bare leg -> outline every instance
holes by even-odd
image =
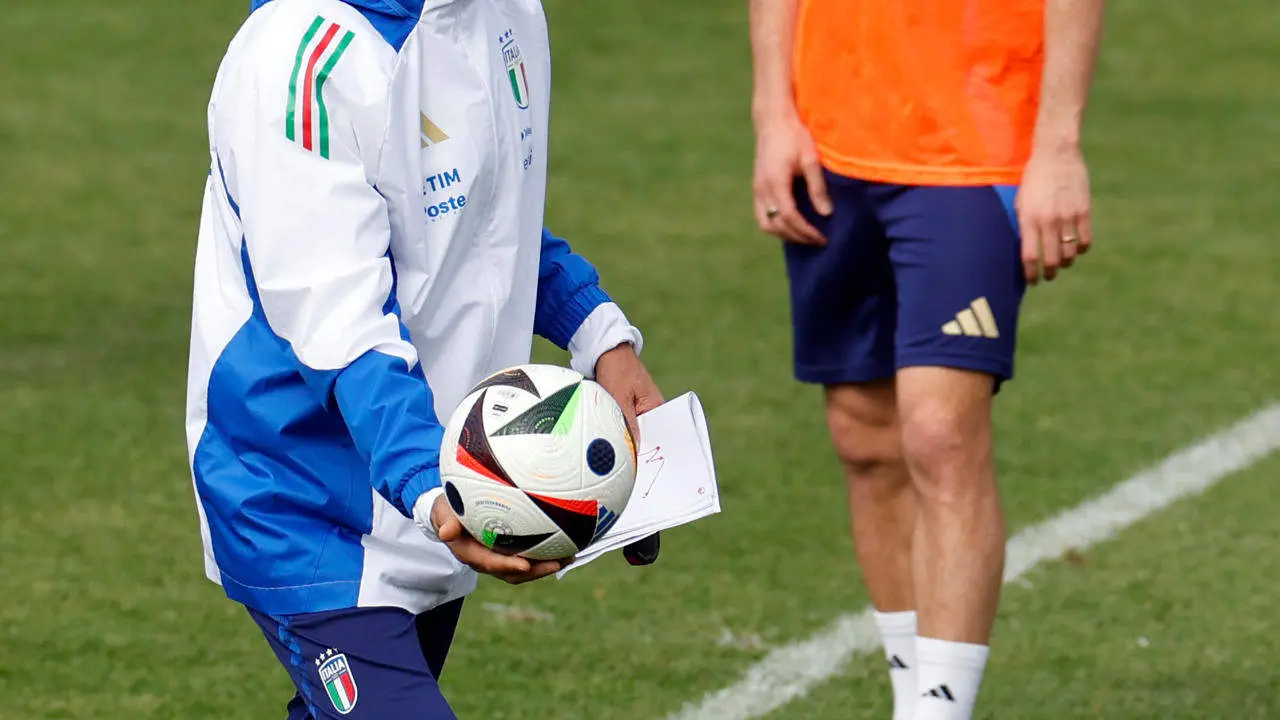
[[[988,375],[946,368],[920,367],[901,370],[898,387],[905,456],[919,498],[920,516],[915,528],[913,562],[920,635],[977,644],[988,643],[999,596],[1004,560],[1005,536],[1004,520],[994,472],[991,418],[992,380]]]
[[[829,386],[826,390],[826,413],[832,441],[845,469],[853,534],[857,558],[874,607],[883,612],[914,610],[916,606],[912,582],[911,545],[917,509],[915,495],[907,469],[903,461],[893,381]]]

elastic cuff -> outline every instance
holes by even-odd
[[[547,334],[547,338],[562,348],[566,347],[566,340],[572,342],[572,337],[600,306],[611,303],[611,298],[598,284],[590,284],[579,288],[558,307],[554,317],[550,318],[552,326]]]
[[[909,611],[883,612],[874,611],[875,622],[882,635],[906,635],[913,636],[917,634],[918,620],[916,611]]]
[[[436,499],[445,492],[442,487],[435,487],[421,494],[413,506],[413,519],[415,523],[428,538],[439,541],[438,531],[432,523],[431,512]]]
[[[612,302],[606,302],[597,306],[580,325],[570,340],[568,348],[571,354],[570,367],[588,378],[594,378],[596,364],[602,354],[624,343],[631,344],[638,356],[642,350],[643,338],[638,328],[630,324],[625,315],[617,304]]]
[[[918,635],[916,642],[918,661],[922,664],[935,664],[976,669],[980,670],[985,667],[989,653],[989,646],[976,644],[942,640]]]
[[[438,465],[433,464],[420,466],[409,473],[401,489],[400,498],[403,505],[401,512],[412,518],[417,504],[423,495],[434,489],[441,489],[441,485]]]

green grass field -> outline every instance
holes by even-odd
[[[0,719],[280,718],[291,687],[252,622],[204,578],[182,429],[192,259],[200,194],[207,169],[203,111],[215,67],[247,4],[19,0],[0,11],[6,33],[0,73],[0,509]],[[661,562],[640,572],[611,556],[565,578],[517,588],[486,581],[470,603],[442,684],[463,719],[658,718],[734,680],[770,647],[806,636],[866,602],[848,540],[843,484],[821,423],[819,394],[791,380],[788,313],[780,250],[750,220],[749,58],[742,0],[548,0],[556,66],[549,224],[599,264],[607,286],[646,331],[648,364],[670,395],[694,388],[705,401],[717,455],[724,513],[665,535]],[[1280,396],[1280,205],[1279,15],[1271,0],[1114,1],[1087,134],[1096,198],[1098,246],[1075,270],[1027,298],[1017,379],[999,395],[999,457],[1011,531],[1051,516]],[[1047,564],[1007,589],[979,714],[982,718],[1280,718],[1280,542],[1272,493],[1280,462],[1273,458],[1067,562]],[[888,696],[881,661],[865,657],[771,718],[887,718]],[[495,613],[494,602],[536,612]]]

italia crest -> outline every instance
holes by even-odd
[[[521,109],[529,109],[529,96],[528,81],[525,63],[522,52],[512,30],[508,30],[500,36],[501,50],[507,71],[508,77],[516,104]]]
[[[345,654],[329,649],[321,654],[316,660],[319,677],[336,711],[342,715],[349,714],[355,706],[358,698],[358,689],[349,663]]]

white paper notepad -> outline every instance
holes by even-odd
[[[705,415],[700,401],[694,392],[688,392],[639,417],[640,437],[636,483],[629,501],[614,527],[597,542],[578,554],[574,562],[557,573],[557,578],[562,578],[570,571],[590,562],[604,554],[658,531],[673,528],[721,511],[711,446]]]

